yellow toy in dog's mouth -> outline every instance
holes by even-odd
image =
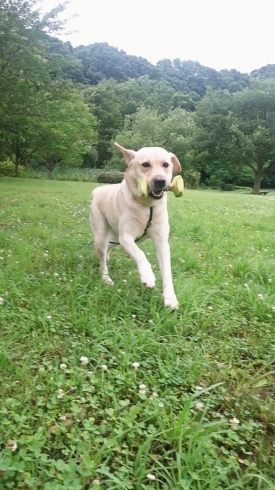
[[[139,198],[144,198],[144,199],[148,197],[149,193],[149,189],[147,181],[144,177],[138,179],[138,192]]]
[[[176,197],[180,197],[183,195],[184,187],[184,183],[183,178],[179,175],[177,176],[175,176],[173,180],[169,189],[170,190],[173,192]]]
[[[183,194],[184,187],[184,183],[182,178],[179,174],[178,176],[175,176],[172,182],[168,188],[167,190],[169,190],[173,192],[176,197],[181,197]],[[138,194],[139,198],[141,198],[146,199],[148,196],[150,191],[146,178],[143,177],[138,179]],[[161,192],[160,197],[163,196]]]

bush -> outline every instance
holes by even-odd
[[[97,182],[100,183],[104,183],[113,184],[122,182],[122,181],[124,178],[124,174],[125,173],[116,171],[114,172],[101,172],[98,176]]]
[[[53,176],[54,180],[65,181],[91,182],[97,182],[97,177],[100,172],[99,169],[94,169],[74,167],[61,167],[56,168],[53,172]]]
[[[234,186],[232,184],[228,183],[224,183],[222,186],[222,190],[227,191],[232,191],[234,190]]]
[[[10,160],[7,160],[3,162],[0,162],[0,176],[14,177],[15,175],[15,167],[14,163]],[[25,167],[19,165],[18,172],[19,177],[22,177],[26,170]]]
[[[199,186],[201,176],[200,173],[194,170],[188,170],[184,172],[184,180],[186,184],[186,187],[193,189],[197,189]]]
[[[91,182],[97,182],[97,177],[101,170],[97,169],[82,168],[76,167],[75,168],[65,167],[61,168],[57,167],[53,172],[53,179],[60,181],[68,181]],[[33,179],[47,179],[47,172],[44,166],[36,169],[28,169],[24,176],[25,177]]]
[[[209,179],[206,179],[206,185],[210,186],[213,189],[220,189],[222,184],[221,180],[217,175],[213,174],[214,175],[211,175]]]
[[[252,187],[242,186],[235,186],[235,190],[241,190],[250,191],[250,192],[252,191]]]

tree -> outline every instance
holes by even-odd
[[[83,97],[85,102],[89,105],[91,113],[97,118],[97,130],[98,136],[96,148],[98,160],[98,166],[101,167],[112,157],[112,140],[117,130],[121,128],[123,124],[123,119],[120,107],[119,99],[116,93],[116,83],[113,79],[99,83],[96,87],[88,87],[83,90]]]
[[[223,182],[232,181],[233,185],[241,173],[242,167],[244,163],[242,152],[237,143],[236,138],[232,128],[236,128],[237,120],[232,110],[232,95],[227,91],[218,91],[208,90],[207,94],[198,104],[195,116],[196,126],[190,144],[193,149],[189,156],[195,166],[208,177],[215,175],[217,179]]]
[[[186,154],[189,148],[189,138],[194,128],[194,119],[192,114],[182,109],[178,109],[174,111],[170,111],[165,118],[154,109],[149,109],[141,105],[133,116],[125,116],[124,126],[122,130],[116,134],[116,140],[123,146],[137,150],[142,147],[149,146],[158,146],[163,147],[172,152],[176,153],[177,157],[183,162]],[[116,166],[119,160],[115,152],[111,163]]]
[[[23,166],[27,166],[30,160],[35,160],[44,164],[48,171],[48,178],[52,178],[52,173],[54,169],[58,164],[69,165],[82,165],[82,155],[91,152],[91,145],[96,145],[96,119],[90,112],[88,106],[83,102],[79,93],[69,85],[67,86],[63,84],[56,99],[50,99],[43,105],[43,117],[30,118],[23,116],[19,117],[14,127],[6,136],[6,145],[9,150],[9,155],[15,165],[15,176],[18,176],[18,171],[19,165]]]
[[[151,109],[155,109],[162,114],[167,113],[173,106],[173,98],[176,92],[169,83],[163,80],[159,81],[151,80],[148,75],[145,75],[135,79],[131,79],[124,83],[116,84],[115,91],[119,98],[120,109],[123,116],[132,114],[142,105]]]
[[[209,92],[205,98],[198,104],[196,116],[198,130],[194,134],[193,146],[196,150],[195,160],[199,167],[207,172],[213,173],[229,177],[233,183],[238,179],[244,165],[252,169],[254,176],[253,193],[259,193],[261,181],[264,175],[274,175],[275,167],[275,81],[255,81],[251,87],[231,95],[228,91]]]
[[[40,13],[36,8],[37,1],[4,0],[0,13],[1,24],[0,39],[0,116],[1,120],[0,135],[1,146],[5,149],[4,156],[13,159],[15,166],[15,175],[18,175],[18,165],[27,165],[28,161],[35,157],[40,159],[42,151],[47,156],[46,161],[50,161],[49,152],[49,141],[56,155],[56,161],[72,161],[76,161],[76,156],[80,152],[79,148],[86,145],[88,140],[95,141],[95,119],[90,113],[79,95],[66,80],[68,76],[67,70],[76,70],[80,62],[73,58],[70,45],[59,42],[56,38],[51,37],[48,33],[56,33],[64,25],[57,20],[58,13],[64,10],[65,4],[59,6],[42,17]],[[70,159],[65,149],[65,141],[70,153]],[[90,131],[85,127],[90,124]],[[58,135],[58,141],[54,135]]]
[[[111,46],[107,43],[96,43],[91,45],[85,46],[82,45],[75,48],[73,53],[83,62],[83,74],[88,83],[94,85],[106,79],[112,79],[119,82],[123,82],[131,78],[137,78],[144,75],[147,75],[151,78],[158,78],[159,74],[157,68],[145,59],[140,57],[132,56],[128,55],[123,51]]]
[[[95,130],[96,120],[90,113],[88,107],[79,100],[79,95],[75,92],[69,101],[64,102],[62,106],[57,106],[52,103],[49,109],[52,113],[53,117],[42,125],[42,135],[44,143],[37,154],[43,161],[47,169],[49,179],[53,179],[53,171],[56,167],[61,165],[68,166],[81,166],[83,159],[83,155],[89,151],[92,142],[96,143],[96,134]]]
[[[275,80],[255,80],[251,85],[251,87],[233,96],[233,109],[238,119],[237,131],[242,141],[242,147],[245,147],[247,156],[246,163],[254,173],[254,178],[253,193],[259,193],[260,189],[261,181],[264,175],[271,176],[275,175]]]

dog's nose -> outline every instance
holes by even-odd
[[[158,176],[154,178],[154,190],[161,190],[165,188],[166,186],[166,181],[162,176]]]

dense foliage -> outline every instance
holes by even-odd
[[[113,142],[116,138],[123,144],[136,148],[142,145],[161,145],[177,153],[183,164],[185,179],[199,172],[201,181],[219,187],[229,183],[254,185],[253,192],[258,193],[261,185],[275,187],[274,133],[275,111],[275,65],[268,65],[247,75],[234,70],[217,71],[193,61],[162,59],[155,66],[143,58],[129,55],[105,43],[74,47],[68,42],[63,42],[56,37],[65,25],[57,19],[66,6],[60,5],[44,16],[39,12],[37,0],[3,0],[0,9],[0,149],[0,175],[4,173],[7,161],[13,161],[15,174],[19,176],[19,167],[46,168],[51,179],[55,169],[67,166],[98,168],[107,167],[123,169],[122,160],[114,153]]]

